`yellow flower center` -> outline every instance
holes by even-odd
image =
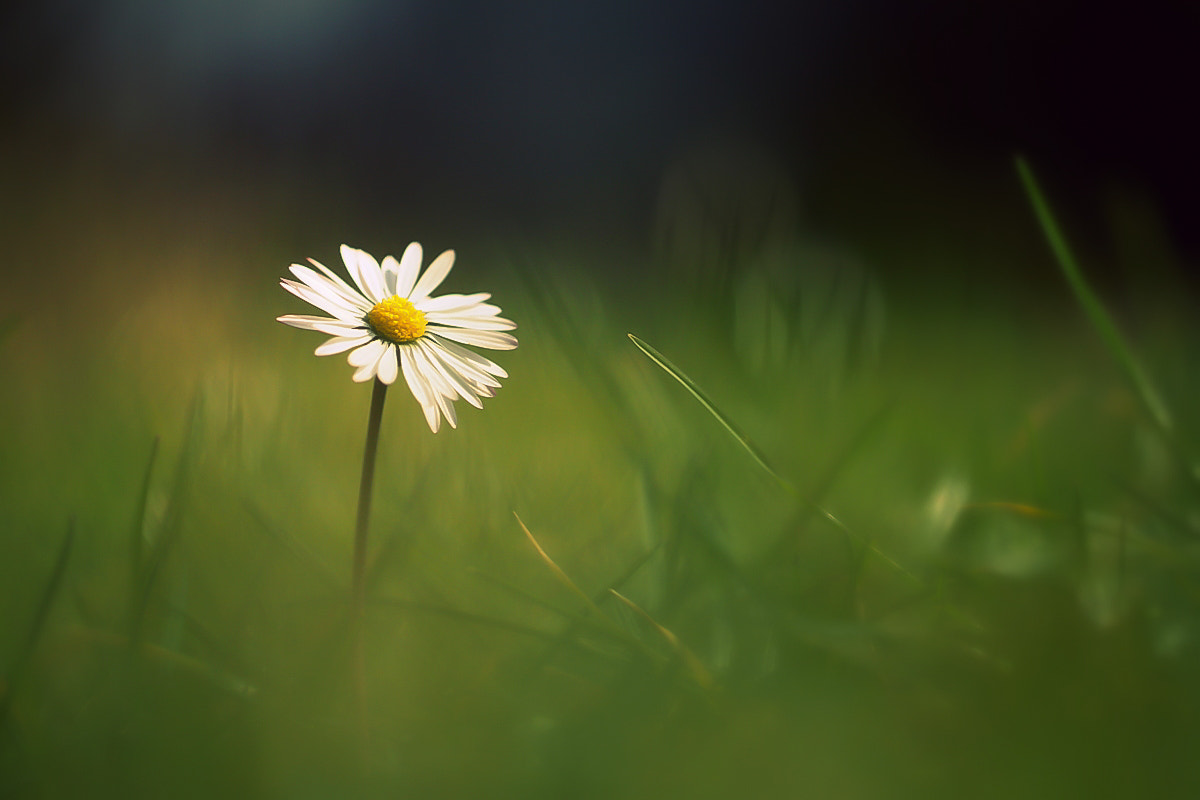
[[[396,343],[405,343],[414,341],[424,334],[426,327],[426,318],[423,312],[415,308],[409,300],[393,294],[374,306],[365,316],[365,321],[377,335]]]

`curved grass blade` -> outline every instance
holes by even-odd
[[[514,511],[514,517],[530,542],[536,550],[540,557],[544,561],[561,583],[565,585],[573,594],[581,600],[587,610],[598,617],[602,617],[603,613],[590,598],[543,549],[531,532],[518,515]]]
[[[1058,264],[1076,299],[1084,310],[1099,336],[1117,361],[1155,424],[1166,434],[1173,430],[1172,418],[1161,396],[1099,297],[1084,277],[1030,168],[1022,157],[1016,156],[1016,167],[1035,214]]]
[[[553,642],[559,639],[558,634],[508,620],[463,610],[448,606],[443,606],[417,601],[384,597],[374,599],[373,605],[392,607],[444,617],[462,622],[516,633],[535,638]]]
[[[143,557],[144,540],[143,535],[154,467],[156,463],[160,440],[157,434],[153,440],[149,458],[143,475],[143,479],[138,497],[130,533],[130,558],[131,562],[130,573],[131,580],[135,586],[140,579]],[[136,591],[130,591],[130,598],[136,596]]]
[[[644,652],[648,650],[644,644],[611,619],[546,552],[517,514],[512,512],[522,530],[541,558],[559,580],[563,584],[583,603],[584,617],[573,617],[578,621],[586,620],[589,625],[593,625],[616,640]]]
[[[146,616],[158,576],[179,538],[183,527],[184,506],[188,498],[192,464],[198,444],[203,397],[198,389],[192,400],[186,436],[180,452],[166,509],[163,526],[139,571],[134,593],[131,598],[128,637],[130,647],[135,649],[141,643]]]
[[[632,333],[627,333],[629,339],[649,358],[688,390],[692,395],[727,431],[751,456],[754,460],[784,488],[791,493],[795,493],[794,488],[770,466],[763,454],[731,420],[719,410],[703,390],[668,359],[654,348]]]
[[[7,681],[7,692],[0,696],[0,725],[4,721],[11,707],[12,699],[23,676],[43,631],[54,600],[61,588],[75,537],[75,519],[73,515],[69,520],[66,532],[50,577],[47,582],[22,649],[18,652]]]
[[[157,644],[145,642],[133,643],[123,634],[107,630],[77,627],[71,632],[73,638],[95,645],[129,650],[157,667],[176,669],[223,689],[238,697],[251,698],[259,692],[258,686],[239,676],[211,663]]]
[[[693,680],[703,689],[711,690],[716,688],[716,681],[712,674],[691,649],[681,642],[673,632],[661,624],[637,604],[614,589],[609,589],[610,593],[629,608],[650,625],[659,633],[686,667]]]
[[[799,493],[794,486],[774,470],[761,452],[731,420],[718,409],[704,391],[684,373],[664,356],[651,346],[632,333],[627,333],[630,340],[648,357],[687,389],[757,462],[766,471],[771,475],[784,490],[810,507],[852,542],[867,549],[890,566],[918,584],[924,583],[919,577],[869,541],[865,541],[853,532],[839,519],[819,504]]]

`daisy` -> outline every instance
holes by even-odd
[[[515,322],[499,317],[499,307],[486,303],[489,293],[431,295],[451,270],[456,254],[449,249],[432,261],[421,277],[422,246],[413,241],[399,260],[387,255],[380,264],[367,252],[342,245],[340,252],[354,287],[311,258],[313,268],[294,263],[289,269],[299,281],[281,280],[282,287],[333,317],[287,315],[276,318],[285,324],[333,336],[314,350],[318,357],[349,351],[347,361],[356,369],[352,380],[363,383],[374,378],[387,387],[402,373],[433,432],[438,432],[442,417],[454,428],[457,422],[454,401],[460,398],[481,409],[483,397],[492,397],[508,374],[496,364],[461,345],[503,350],[516,348],[518,340],[506,331],[516,328]]]

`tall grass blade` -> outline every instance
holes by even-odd
[[[1200,531],[1192,520],[1158,500],[1153,498],[1127,481],[1117,480],[1117,486],[1139,504],[1164,523],[1164,532],[1168,532],[1169,539],[1175,542],[1194,542],[1200,538]]]
[[[144,530],[151,483],[158,452],[160,440],[156,435],[153,440],[149,458],[144,473],[134,513],[130,535],[130,574],[131,580],[135,586],[141,577],[144,543]],[[135,596],[137,592],[130,590],[130,597]]]
[[[667,642],[675,653],[687,668],[690,675],[698,685],[707,690],[715,689],[716,682],[712,674],[689,648],[681,642],[673,632],[658,622],[647,612],[631,600],[614,589],[609,589],[610,593],[632,610],[655,629]]]
[[[527,538],[536,550],[538,554],[559,580],[564,585],[581,600],[589,612],[595,614],[597,618],[604,618],[603,613],[593,601],[566,573],[546,552],[541,546],[531,532],[514,511],[514,516]]]
[[[164,667],[178,669],[187,674],[217,686],[239,697],[250,698],[258,693],[258,687],[244,678],[211,663],[156,644],[142,642],[137,644],[135,652],[149,663]],[[108,630],[85,628],[79,628],[73,632],[75,637],[92,645],[128,649],[131,644],[125,636]]]
[[[384,597],[375,599],[374,605],[393,607],[409,611],[426,613],[480,626],[509,631],[534,638],[550,641],[558,641],[558,634],[508,620],[459,609],[449,606],[437,605],[418,601]]]
[[[75,538],[75,519],[73,515],[68,521],[67,530],[49,579],[47,582],[23,645],[16,655],[7,680],[7,692],[0,696],[0,725],[4,722],[11,707],[12,700],[28,666],[44,628],[54,601],[61,588]]]
[[[581,600],[587,613],[585,617],[572,616],[573,622],[596,627],[599,631],[636,650],[644,652],[648,651],[646,645],[615,622],[599,608],[596,602],[584,592],[544,550],[517,514],[514,511],[514,516],[530,542],[543,560],[555,575],[575,596]],[[572,625],[563,633],[564,637],[571,635],[575,629]]]
[[[770,466],[761,452],[737,427],[728,417],[719,410],[703,390],[683,372],[655,349],[632,333],[627,333],[630,340],[648,357],[687,389],[757,462],[766,471],[774,478],[783,489],[806,504],[851,541],[866,548],[890,566],[918,584],[923,584],[922,580],[912,572],[876,546],[853,533],[841,520],[817,503],[802,495]]]
[[[331,569],[298,541],[273,522],[256,502],[250,496],[242,496],[242,506],[261,532],[273,543],[306,568],[322,582],[326,588],[336,591],[342,591],[342,583]]]
[[[791,493],[795,493],[794,488],[772,468],[762,453],[734,423],[723,413],[719,410],[705,392],[681,370],[654,348],[632,333],[627,333],[628,337],[638,349],[688,390],[692,395],[726,430],[751,456],[754,460],[784,488]]]
[[[1080,269],[1030,167],[1019,155],[1016,159],[1016,167],[1035,214],[1058,264],[1076,299],[1084,310],[1096,331],[1125,374],[1154,423],[1166,434],[1173,430],[1172,418],[1161,396],[1099,297],[1090,285]]]
[[[135,649],[141,643],[146,614],[157,578],[179,538],[183,525],[184,505],[187,497],[192,463],[198,440],[202,406],[202,396],[198,390],[193,398],[186,435],[179,456],[162,528],[155,540],[140,575],[130,607],[129,632],[129,645]]]

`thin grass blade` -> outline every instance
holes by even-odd
[[[628,337],[638,349],[688,390],[692,395],[726,430],[751,456],[754,460],[784,488],[794,494],[794,488],[771,467],[763,454],[735,424],[725,414],[720,411],[709,397],[698,385],[661,353],[632,333],[627,333]]]
[[[668,359],[648,344],[630,332],[627,336],[642,352],[687,389],[757,462],[765,470],[772,476],[785,491],[804,502],[851,541],[863,546],[890,566],[918,584],[923,584],[920,578],[872,543],[865,541],[854,533],[837,517],[820,505],[802,495],[770,466],[761,452],[737,427],[728,417],[719,410],[703,390]]]
[[[135,648],[141,643],[146,614],[157,578],[179,538],[183,525],[184,505],[187,497],[192,463],[197,446],[202,408],[202,396],[198,390],[193,398],[186,435],[180,452],[164,519],[163,527],[156,538],[142,570],[130,604],[129,641],[131,648]]]
[[[543,560],[559,580],[577,597],[581,600],[587,613],[586,618],[573,617],[579,621],[585,621],[600,628],[603,632],[636,649],[644,650],[644,644],[611,619],[599,607],[566,573],[544,550],[517,514],[514,511],[514,516],[530,542]]]
[[[1161,396],[1149,378],[1145,369],[1121,333],[1112,317],[1081,271],[1031,169],[1023,158],[1017,156],[1016,167],[1035,214],[1058,264],[1076,299],[1084,310],[1096,331],[1125,374],[1155,424],[1166,434],[1173,430],[1172,418]]]
[[[160,440],[156,435],[153,441],[136,504],[130,532],[130,578],[135,587],[141,576],[144,544],[144,529],[153,473],[157,457]],[[131,589],[130,597],[136,596],[136,592]]]
[[[647,612],[631,600],[614,589],[609,589],[610,593],[638,615],[655,629],[666,641],[687,668],[690,675],[698,685],[707,690],[715,689],[716,681],[712,674],[689,648],[679,640],[675,634],[656,620]]]
[[[67,530],[50,576],[46,584],[23,646],[17,653],[7,681],[7,692],[0,696],[0,724],[3,723],[11,707],[11,703],[18,685],[22,679],[43,631],[54,601],[61,589],[75,538],[75,520],[73,515],[68,521]]]
[[[587,594],[573,581],[546,552],[541,546],[531,532],[514,511],[514,516],[529,541],[536,550],[538,554],[558,579],[574,594],[580,599],[588,610],[598,616],[602,617],[603,613]]]

